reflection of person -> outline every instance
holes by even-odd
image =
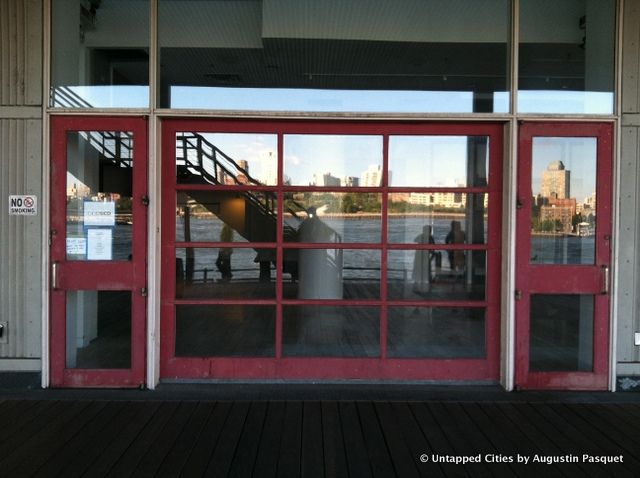
[[[232,278],[231,265],[231,254],[233,253],[233,249],[229,247],[220,247],[216,262],[216,266],[221,273],[223,281],[228,281]],[[233,230],[225,223],[220,234],[220,242],[231,242],[233,239]]]
[[[431,258],[435,256],[432,250],[416,250],[415,252],[412,277],[414,282],[414,292],[427,292],[432,279],[431,274]],[[423,232],[418,235],[413,241],[419,244],[435,244],[435,240],[432,234],[432,227],[427,225],[423,226]]]
[[[451,228],[445,239],[445,244],[463,244],[465,240],[465,234],[461,227],[460,221],[453,220],[451,223]],[[464,269],[465,263],[465,255],[463,250],[449,250],[447,252],[451,270],[460,270]]]

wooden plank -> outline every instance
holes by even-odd
[[[419,477],[418,468],[421,464],[418,457],[423,451],[417,454],[412,454],[410,446],[406,441],[398,422],[393,413],[390,404],[386,402],[375,402],[374,406],[377,417],[388,448],[396,475],[400,477]]]
[[[214,407],[214,402],[201,402],[196,405],[195,410],[187,422],[184,428],[176,440],[174,445],[164,458],[156,474],[157,478],[174,477],[180,476],[181,471],[189,457],[195,443],[202,432],[207,421]]]
[[[324,467],[326,476],[334,478],[348,478],[347,460],[345,452],[344,438],[342,433],[337,402],[321,402],[322,424],[322,437],[323,441],[322,445],[324,452]]]
[[[253,476],[257,478],[273,478],[277,475],[278,460],[281,441],[283,431],[285,411],[285,402],[278,401],[268,403],[263,431],[261,436],[254,468]]]
[[[95,416],[92,420],[86,423],[82,429],[60,449],[55,453],[40,468],[33,476],[47,478],[53,476],[61,476],[70,477],[68,470],[63,474],[63,470],[68,467],[70,463],[75,463],[86,456],[85,454],[90,453],[97,448],[100,449],[99,442],[103,437],[103,431],[125,407],[124,402],[107,402],[104,407]]]
[[[424,403],[411,403],[410,408],[424,436],[427,437],[432,451],[431,454],[444,455],[455,455],[456,451],[450,442],[443,429],[435,419]],[[465,474],[464,470],[460,467],[454,464],[448,463],[438,463],[446,476],[453,476]],[[433,459],[428,461],[433,464]]]
[[[114,420],[113,429],[104,435],[98,448],[99,452],[90,463],[90,467],[80,471],[79,475],[83,476],[100,477],[105,476],[141,433],[150,421],[160,406],[160,403],[138,402],[131,402],[128,407],[130,412],[119,416]]]
[[[219,439],[205,473],[208,476],[228,476],[242,431],[248,414],[250,402],[234,402],[223,427]]]
[[[144,427],[118,459],[106,475],[117,478],[122,478],[132,476],[135,469],[144,455],[149,449],[157,438],[161,433],[163,428],[181,405],[177,402],[166,402],[161,404]]]
[[[204,476],[206,470],[211,456],[220,438],[221,431],[226,421],[232,406],[232,402],[218,402],[208,418],[206,423],[191,452],[182,470],[181,475],[186,477],[197,476]]]
[[[634,417],[624,413],[623,409],[619,412],[617,407],[601,405],[584,405],[580,406],[571,406],[572,411],[581,415],[585,421],[595,426],[609,437],[622,449],[632,456],[634,456],[636,461],[640,461],[640,451],[637,445],[637,439],[640,434],[640,420],[634,420]]]
[[[48,422],[50,417],[55,416],[55,411],[50,413],[47,411],[54,407],[61,404],[52,400],[46,400],[42,401],[29,401],[31,406],[27,409],[21,409],[18,407],[12,407],[9,414],[0,419],[0,421],[3,425],[0,429],[0,446],[4,446],[9,442],[13,448],[31,438],[34,432],[41,428],[43,422]],[[19,420],[14,417],[21,417]]]
[[[623,454],[625,442],[628,442],[628,438],[619,432],[619,428],[610,421],[605,421],[593,411],[594,405],[566,404],[551,404],[547,406],[558,416],[564,416],[573,426],[579,435],[579,442],[584,444],[584,453],[590,453],[597,456],[605,454],[613,456]],[[602,465],[608,473],[618,468],[626,468],[630,470],[640,470],[640,462],[632,455],[626,455],[622,467],[615,464]],[[637,450],[637,444],[631,448]]]
[[[393,417],[398,423],[400,429],[410,450],[411,455],[418,465],[418,470],[421,477],[443,477],[445,476],[439,464],[428,461],[425,463],[419,462],[419,458],[422,454],[431,455],[434,451],[426,437],[423,434],[421,429],[406,402],[392,402],[390,405]]]
[[[499,410],[494,403],[477,403],[467,405],[478,409],[478,412],[472,415],[478,420],[478,425],[485,428],[491,436],[498,449],[509,455],[514,456],[517,461],[517,455],[525,457],[531,457],[535,454],[544,451],[539,448],[539,444],[533,440],[526,434],[522,432],[520,428]],[[533,463],[529,462],[528,464],[517,464],[514,468],[518,476],[528,477],[529,476],[539,476],[541,472],[550,478],[554,478],[564,476],[556,467],[551,467],[545,464]],[[482,417],[483,413],[487,418],[486,422]]]
[[[43,427],[43,432],[38,434],[36,438],[27,442],[28,446],[22,449],[22,453],[12,455],[13,460],[0,466],[8,476],[31,476],[43,465],[55,455],[89,422],[106,406],[106,402],[90,402],[81,404],[72,404],[68,406],[69,414],[65,414],[53,427]]]
[[[371,467],[374,477],[387,477],[396,476],[389,450],[386,444],[385,438],[379,425],[375,410],[371,402],[358,402],[357,407],[359,414],[364,440],[368,454]]]
[[[488,450],[485,443],[478,438],[478,433],[473,424],[469,430],[459,424],[459,417],[456,416],[456,411],[451,410],[449,403],[431,402],[424,405],[431,411],[435,421],[440,427],[455,451],[453,455],[458,456],[477,457]],[[485,463],[481,461],[461,465],[453,465],[459,469],[463,469],[475,476],[493,476]],[[473,439],[469,436],[471,434],[475,435]]]
[[[349,476],[360,478],[365,478],[373,476],[370,464],[359,418],[357,411],[356,406],[353,402],[339,402],[339,412],[342,425],[342,430],[347,461]]]
[[[302,402],[286,402],[285,408],[284,423],[279,454],[277,469],[277,476],[284,478],[300,476],[301,472],[301,449],[302,427]]]
[[[252,402],[240,437],[235,455],[228,475],[230,478],[241,477],[248,477],[252,476],[258,453],[258,451],[264,426],[268,404],[265,402]]]
[[[302,433],[301,454],[301,476],[307,478],[324,478],[324,460],[323,437],[321,407],[319,402],[303,402],[303,409]]]
[[[158,473],[159,467],[176,442],[186,425],[197,408],[197,402],[181,402],[178,408],[158,433],[151,443],[133,472],[133,476],[154,476]]]

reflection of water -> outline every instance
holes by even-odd
[[[531,238],[531,262],[542,264],[593,264],[595,260],[595,236],[580,237],[576,236],[557,236],[533,235]]]

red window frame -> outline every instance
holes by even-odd
[[[497,380],[499,376],[500,327],[502,178],[503,139],[504,125],[500,123],[419,123],[393,122],[216,120],[166,119],[162,125],[162,225],[161,352],[160,378],[329,379],[471,380]],[[389,139],[390,135],[457,135],[486,136],[490,137],[488,187],[446,188],[446,192],[489,193],[487,240],[485,244],[447,245],[449,249],[485,250],[487,255],[486,298],[482,301],[416,301],[387,299],[387,253],[392,250],[445,249],[442,244],[393,244],[387,242],[387,200],[390,193],[413,192],[441,192],[443,188],[389,187],[387,179]],[[278,186],[217,186],[176,184],[176,134],[180,132],[243,133],[276,134],[278,139],[278,172],[281,179],[283,168],[283,136],[290,134],[382,135],[383,139],[383,186],[376,188],[322,187],[284,186],[280,178]],[[234,299],[201,300],[175,299],[175,252],[177,247],[256,247],[256,243],[227,243],[175,242],[175,208],[177,191],[214,188],[218,190],[250,191],[271,191],[277,195],[278,206],[276,242],[259,244],[259,248],[276,248],[276,297],[272,300]],[[285,243],[283,236],[283,201],[285,193],[302,190],[310,192],[374,192],[382,194],[382,239],[375,243],[340,243],[342,249],[378,249],[381,253],[380,299],[372,300],[308,300],[283,298],[283,249],[337,248],[335,243]],[[174,351],[175,338],[175,308],[177,304],[270,305],[276,308],[275,357],[176,357]],[[286,357],[282,355],[283,305],[325,305],[376,306],[380,308],[380,356],[376,358],[309,357]],[[479,359],[388,358],[387,353],[387,320],[389,307],[472,307],[485,309],[485,358]]]

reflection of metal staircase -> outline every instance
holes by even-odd
[[[252,177],[247,170],[226,154],[199,134],[186,132],[176,134],[176,161],[178,181],[182,184],[240,185],[247,186],[264,186],[264,184]],[[217,202],[239,197],[244,198],[245,214],[244,228],[238,225],[237,218],[227,217],[226,208],[217,208],[213,212],[225,223],[234,225],[234,229],[249,242],[273,242],[276,236],[277,198],[272,191],[245,191],[216,191]],[[207,191],[194,190],[187,193],[205,207],[211,207],[211,201],[206,199],[211,193]],[[296,241],[297,229],[285,222],[284,227],[285,240]],[[287,213],[300,221],[302,220],[293,209],[287,206]]]

